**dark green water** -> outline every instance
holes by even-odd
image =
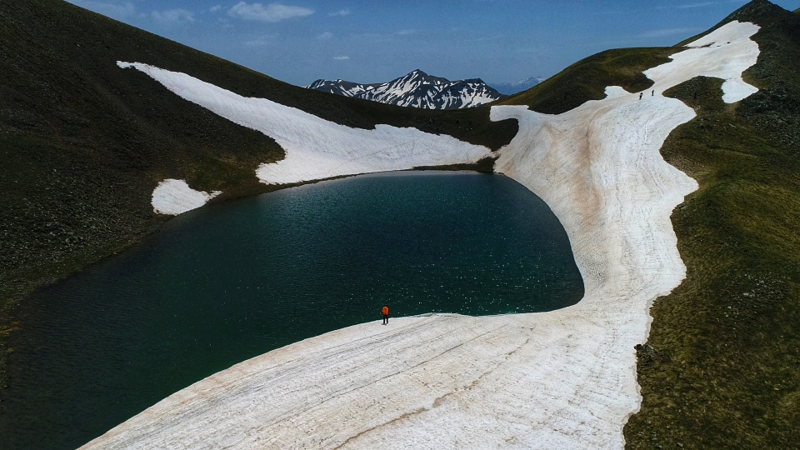
[[[478,315],[555,310],[578,302],[584,291],[564,230],[547,206],[525,188],[506,177],[463,173],[412,173],[366,176],[314,184],[204,208],[172,219],[163,231],[137,247],[36,294],[16,313],[21,329],[12,335],[9,365],[10,387],[0,394],[0,446],[4,449],[76,448],[179,389],[241,361],[285,345],[338,328],[368,321],[380,322],[380,307],[387,302],[394,317],[435,311]]]

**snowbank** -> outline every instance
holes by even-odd
[[[165,179],[159,183],[152,193],[152,199],[151,203],[156,213],[171,215],[177,215],[200,207],[204,205],[211,199],[222,193],[219,191],[215,191],[208,193],[191,189],[184,180],[170,179]]]
[[[262,164],[257,171],[258,178],[266,184],[284,184],[315,180],[347,175],[408,169],[420,166],[445,165],[476,162],[491,155],[489,148],[465,143],[449,136],[425,133],[413,128],[400,128],[379,124],[372,130],[352,128],[327,121],[298,109],[281,105],[266,99],[243,97],[185,74],[169,71],[141,63],[117,62],[120,68],[135,68],[147,74],[181,97],[240,125],[259,131],[273,138],[286,151],[286,158],[276,163]]]
[[[575,306],[549,313],[483,317],[439,315],[393,319],[384,327],[378,321],[328,333],[245,361],[176,393],[88,444],[85,448],[178,448],[221,447],[256,448],[623,448],[622,426],[639,407],[633,346],[647,340],[650,302],[678,286],[685,273],[669,218],[672,209],[698,185],[662,160],[658,151],[670,131],[695,116],[692,110],[676,100],[656,95],[643,98],[611,86],[605,100],[589,102],[572,111],[556,116],[539,114],[522,107],[493,107],[492,120],[515,118],[521,123],[518,135],[502,152],[496,169],[521,182],[547,202],[566,228],[586,289],[586,297]],[[686,50],[668,64],[648,71],[657,93],[701,74],[734,80],[729,100],[745,94],[737,85],[742,71],[754,63],[758,48],[749,39],[758,27],[733,21],[702,40],[726,44]]]
[[[716,77],[725,80],[722,86],[724,103],[734,103],[740,101],[758,91],[756,87],[742,81],[742,72],[756,63],[759,53],[758,45],[748,38],[757,32],[759,27],[750,23],[732,22],[687,45],[692,51],[683,51],[672,56],[672,62],[648,70],[643,73],[652,80],[659,80],[660,84],[655,86],[657,93],[685,81],[684,74],[689,70],[696,76]]]

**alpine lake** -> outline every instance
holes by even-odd
[[[564,229],[545,203],[521,185],[503,176],[461,172],[424,171],[367,175],[304,185],[249,198],[214,204],[178,216],[139,245],[33,294],[15,312],[20,328],[10,337],[9,387],[0,393],[0,433],[3,449],[76,448],[184,387],[254,356],[332,330],[366,322],[381,326],[381,305],[388,304],[392,317],[441,312],[476,316],[550,311],[578,303],[584,288]]]

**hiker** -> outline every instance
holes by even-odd
[[[639,100],[642,100],[643,94],[643,92],[640,92]]]
[[[388,324],[389,310],[388,306],[386,305],[385,304],[382,308],[383,321],[383,325],[387,325]]]
[[[651,96],[654,96],[654,90],[651,91]]]

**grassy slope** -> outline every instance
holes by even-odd
[[[638,92],[652,86],[653,82],[642,74],[643,70],[668,62],[670,55],[680,50],[679,48],[632,48],[608,50],[584,59],[570,66],[558,74],[544,81],[531,89],[493,103],[493,105],[526,105],[534,111],[550,114],[559,114],[573,109],[590,100],[599,100],[605,98],[605,87],[610,86],[620,86],[631,92]]]
[[[800,325],[800,177],[800,18],[760,0],[735,13],[730,19],[751,20],[763,27],[754,38],[761,50],[758,64],[745,73],[745,79],[762,90],[736,106],[721,103],[721,80],[698,77],[675,88],[666,94],[680,99],[695,109],[699,116],[672,133],[662,149],[665,159],[697,180],[701,186],[672,216],[681,254],[688,270],[686,281],[670,295],[657,301],[650,312],[654,319],[647,348],[639,352],[639,377],[643,398],[642,411],[631,418],[624,432],[629,448],[741,448],[800,448]]]
[[[0,227],[0,388],[3,384],[4,339],[11,330],[9,309],[31,290],[132,245],[166,219],[153,213],[149,196],[159,180],[170,177],[186,179],[196,189],[225,191],[216,201],[269,190],[254,177],[257,164],[283,159],[283,151],[272,139],[228,121],[179,98],[141,72],[117,68],[116,60],[143,62],[190,74],[246,96],[265,97],[347,125],[369,129],[379,122],[443,133],[496,149],[509,141],[517,131],[516,122],[490,123],[487,108],[450,112],[412,110],[345,98],[291,86],[242,67],[100,16],[60,0],[0,1]]]
[[[758,64],[745,73],[745,79],[762,90],[736,106],[722,103],[721,80],[704,78],[693,79],[667,92],[696,109],[699,117],[673,131],[662,150],[665,159],[697,180],[701,187],[672,216],[682,258],[687,266],[687,280],[669,296],[659,299],[650,311],[654,318],[648,345],[640,350],[638,369],[643,398],[642,411],[630,419],[624,431],[628,448],[800,448],[800,323],[800,179],[800,60],[800,9],[791,14],[763,0],[754,1],[721,23],[731,20],[753,21],[763,28],[754,38],[762,49]],[[561,113],[592,99],[601,99],[606,85],[620,85],[632,92],[650,87],[637,73],[661,63],[697,35],[671,48],[611,50],[582,60],[533,89],[498,102],[502,104],[523,104],[543,113]]]

